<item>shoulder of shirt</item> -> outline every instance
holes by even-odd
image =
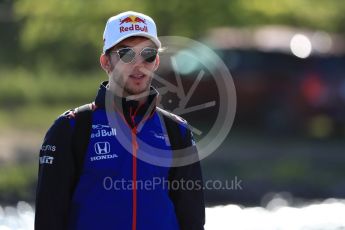
[[[160,113],[164,116],[168,117],[176,122],[180,124],[187,125],[188,125],[188,122],[186,120],[179,116],[170,112],[159,107],[156,107],[156,111]]]
[[[58,118],[59,119],[67,120],[71,120],[75,119],[78,115],[78,114],[82,113],[86,111],[94,111],[96,108],[96,106],[94,102],[93,102],[74,108],[75,109],[70,109],[61,114]]]
[[[90,103],[85,105],[77,107],[78,108],[68,110],[63,113],[59,116],[58,116],[50,127],[47,132],[47,136],[59,134],[61,132],[67,132],[72,128],[75,126],[77,120],[76,119],[78,115],[80,115],[85,112],[89,111],[93,111],[97,108],[92,104],[94,103]]]

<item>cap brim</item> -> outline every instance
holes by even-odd
[[[104,53],[108,50],[110,49],[122,41],[130,37],[140,36],[141,37],[145,37],[151,40],[157,47],[157,48],[161,48],[161,43],[158,38],[147,33],[139,32],[135,33],[132,33],[122,37],[113,43],[110,47],[103,50]]]

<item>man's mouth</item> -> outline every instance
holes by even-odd
[[[136,79],[142,79],[147,75],[143,74],[132,74],[128,76],[131,78]]]

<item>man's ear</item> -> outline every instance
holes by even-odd
[[[108,73],[112,71],[110,59],[106,54],[102,54],[100,57],[100,64],[103,69],[106,73]]]

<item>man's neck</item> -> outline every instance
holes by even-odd
[[[146,91],[139,94],[131,94],[124,90],[117,87],[114,87],[110,89],[114,95],[118,96],[116,97],[125,98],[127,100],[138,101],[139,105],[140,105],[144,104],[147,100],[148,99],[149,91]]]
[[[148,93],[145,92],[144,94],[133,95],[129,95],[125,96],[126,100],[131,100],[138,101],[139,105],[140,105],[144,104],[147,100],[148,96]]]

